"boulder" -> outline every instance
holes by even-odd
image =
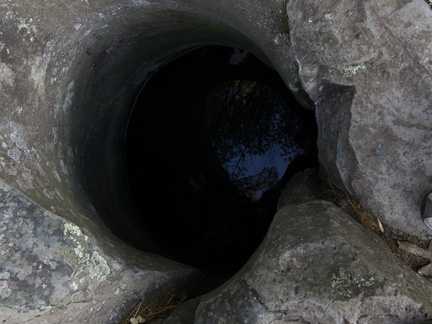
[[[334,324],[339,323],[376,324],[380,323],[395,324],[415,324],[431,317],[432,305],[432,284],[401,263],[392,253],[382,239],[358,223],[332,203],[321,200],[295,201],[288,203],[278,211],[267,236],[261,246],[245,267],[230,281],[215,291],[203,297],[196,312],[195,323],[199,324],[224,323],[279,323],[302,324],[311,323]]]
[[[179,294],[184,294],[197,280],[197,271],[187,267],[155,256],[138,253],[107,234],[105,238],[97,238],[86,229],[43,209],[9,186],[0,181],[0,323],[17,324],[28,322],[41,324],[50,323],[118,323],[137,301],[149,301],[167,292]]]
[[[316,105],[316,112],[319,129],[320,162],[327,172],[332,182],[352,195],[365,208],[371,211],[389,228],[422,238],[431,238],[431,232],[422,222],[421,213],[422,201],[425,195],[432,190],[432,139],[431,135],[432,115],[432,76],[432,45],[432,11],[425,0],[332,1],[316,1],[290,0],[287,4],[292,50],[297,61],[302,85]]]

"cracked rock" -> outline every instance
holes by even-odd
[[[432,310],[432,284],[402,264],[379,237],[359,224],[332,203],[321,200],[300,201],[296,198],[280,209],[263,244],[245,267],[232,280],[216,291],[205,296],[197,309],[195,323],[203,324],[220,323],[318,323],[326,324],[347,323],[376,324],[380,323],[397,324],[417,323],[428,318]],[[305,190],[310,195],[311,189]]]
[[[430,58],[432,54],[432,11],[424,0],[332,1],[313,1],[293,0],[287,2],[287,14],[289,18],[293,51],[299,66],[299,74],[306,91],[316,104],[318,125],[320,130],[319,139],[320,160],[333,182],[351,194],[365,208],[371,211],[388,227],[417,237],[426,238],[431,236],[430,230],[424,225],[421,215],[421,204],[423,196],[432,189],[432,139],[430,135],[432,122],[431,106],[432,100],[432,62]]]

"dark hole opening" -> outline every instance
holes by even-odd
[[[160,254],[177,261],[195,266],[206,272],[224,277],[231,275],[243,265],[256,249],[263,239],[275,213],[280,190],[293,174],[317,164],[316,149],[316,127],[313,113],[300,107],[277,73],[250,53],[237,49],[219,46],[208,46],[189,51],[157,69],[146,82],[136,99],[127,132],[127,150],[129,183],[140,224],[147,229]]]

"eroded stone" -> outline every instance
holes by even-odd
[[[112,240],[109,244],[117,247],[106,250],[106,240],[99,241],[90,233],[70,222],[42,209],[1,181],[0,183],[0,321],[11,324],[34,320],[41,323],[114,323],[120,319],[134,301],[153,297],[171,291],[182,290],[184,283],[195,274],[193,270],[165,260],[139,254],[126,248],[119,242]]]
[[[277,214],[266,239],[255,255],[238,275],[218,290],[204,297],[197,309],[195,323],[334,323],[416,323],[428,317],[432,308],[430,297],[432,293],[431,283],[400,263],[380,238],[359,224],[332,203],[320,200],[294,201],[283,206]]]
[[[387,227],[422,238],[429,237],[431,233],[422,222],[421,209],[423,196],[432,189],[431,175],[432,171],[431,164],[432,148],[430,135],[432,120],[431,110],[432,94],[429,90],[432,84],[431,67],[432,11],[423,0],[406,1],[402,0],[358,1],[289,1],[287,5],[293,51],[299,66],[299,73],[305,90],[316,104],[320,132],[319,137],[320,159],[334,183],[348,192],[366,208],[373,212]]]

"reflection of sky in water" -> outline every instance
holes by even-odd
[[[303,149],[294,143],[290,143],[288,153],[278,144],[274,145],[262,154],[255,154],[247,153],[247,148],[242,149],[238,148],[239,152],[243,151],[244,155],[239,155],[231,160],[225,161],[224,166],[231,178],[233,182],[237,184],[251,199],[259,200],[265,191],[269,190],[273,186],[281,179],[287,169],[288,165],[297,157],[304,153]],[[271,170],[273,177],[266,176],[265,181],[262,181],[260,176],[265,172]]]
[[[268,85],[256,81],[240,80],[235,80],[221,84],[212,91],[207,100],[207,108],[210,113],[209,118],[214,124],[210,126],[211,132],[211,141],[220,161],[231,180],[242,193],[251,199],[258,200],[282,178],[291,162],[298,157],[304,154],[299,135],[303,125],[301,117],[294,109],[290,109],[290,100]],[[239,59],[244,57],[238,52]]]

